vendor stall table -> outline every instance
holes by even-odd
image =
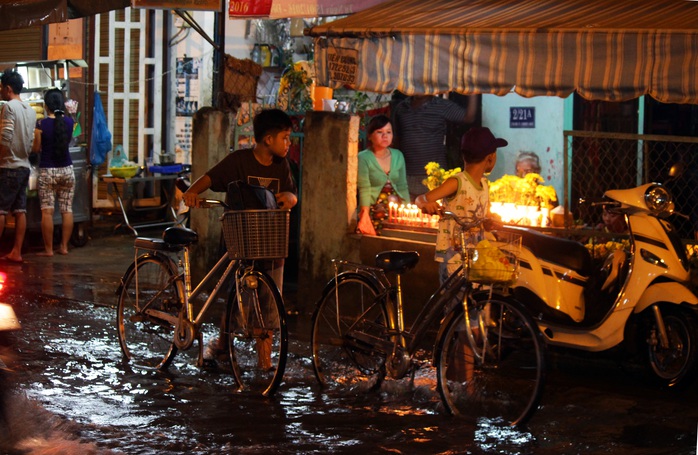
[[[146,228],[171,226],[177,223],[177,215],[172,205],[174,194],[174,181],[178,177],[175,173],[149,176],[126,178],[122,178],[110,176],[102,176],[101,178],[107,185],[107,190],[109,194],[116,198],[123,217],[123,222],[116,225],[115,230],[124,225],[130,229],[134,235],[139,236],[137,228]],[[163,215],[155,220],[139,223],[132,223],[129,219],[128,213],[135,214],[144,212],[155,213],[159,212]]]

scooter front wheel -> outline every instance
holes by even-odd
[[[696,329],[696,317],[687,310],[672,305],[661,307],[662,318],[666,329],[668,346],[662,347],[657,321],[653,313],[648,315],[644,338],[647,344],[646,349],[646,357],[655,380],[663,387],[673,387],[691,382],[696,373],[696,360],[698,337],[698,333]]]

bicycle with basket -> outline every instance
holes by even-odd
[[[161,238],[135,238],[135,260],[125,273],[118,288],[117,327],[121,349],[126,360],[140,367],[165,369],[177,359],[182,359],[184,365],[193,363],[194,359],[185,355],[197,340],[197,366],[203,366],[204,335],[214,337],[217,329],[211,330],[205,320],[206,314],[219,295],[227,299],[224,321],[220,335],[227,351],[237,389],[261,393],[266,396],[273,394],[281,383],[285,369],[288,347],[288,336],[283,299],[272,277],[260,266],[260,261],[287,257],[288,249],[289,211],[280,209],[262,210],[231,210],[223,201],[208,199],[202,201],[201,207],[221,207],[225,209],[220,219],[227,251],[193,289],[190,258],[191,248],[199,240],[196,231],[182,227],[171,227],[165,230]],[[216,276],[220,277],[208,295],[210,285]]]
[[[452,213],[446,212],[462,227],[461,244],[462,266],[452,273],[424,305],[409,329],[404,325],[401,277],[418,263],[419,257],[415,251],[385,251],[376,255],[376,266],[371,266],[338,260],[333,261],[335,275],[327,284],[313,314],[311,343],[314,372],[321,386],[328,388],[358,387],[368,390],[379,388],[385,377],[399,379],[415,372],[419,365],[413,356],[431,327],[439,326],[432,355],[439,393],[447,412],[454,415],[475,418],[485,417],[512,425],[524,424],[538,407],[545,379],[545,345],[539,330],[529,314],[517,301],[506,297],[506,289],[516,279],[521,238],[517,233],[493,232],[489,238],[478,243],[470,242],[467,233],[480,226],[484,220],[467,223]],[[394,286],[387,275],[395,275]]]

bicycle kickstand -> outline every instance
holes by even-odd
[[[203,334],[199,333],[197,337],[198,343],[199,352],[197,362],[196,364],[197,368],[202,368],[204,365],[204,357]]]

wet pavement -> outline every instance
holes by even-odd
[[[45,454],[51,453],[200,454],[356,454],[696,454],[698,415],[698,383],[680,391],[658,391],[642,380],[637,366],[619,357],[554,353],[542,405],[526,429],[501,428],[491,422],[468,422],[450,418],[443,413],[431,368],[424,367],[413,380],[386,381],[380,391],[331,394],[316,387],[308,350],[308,313],[290,316],[290,352],[285,379],[275,397],[268,399],[234,392],[232,379],[223,362],[218,368],[198,369],[193,364],[180,363],[166,372],[134,370],[122,362],[115,327],[116,287],[122,272],[133,259],[132,236],[102,228],[83,248],[74,248],[68,256],[38,257],[29,248],[22,265],[0,264],[9,277],[10,288],[2,299],[14,304],[24,329],[16,335],[15,392],[10,402],[9,432],[0,431],[0,453]],[[304,298],[291,292],[290,298]]]

